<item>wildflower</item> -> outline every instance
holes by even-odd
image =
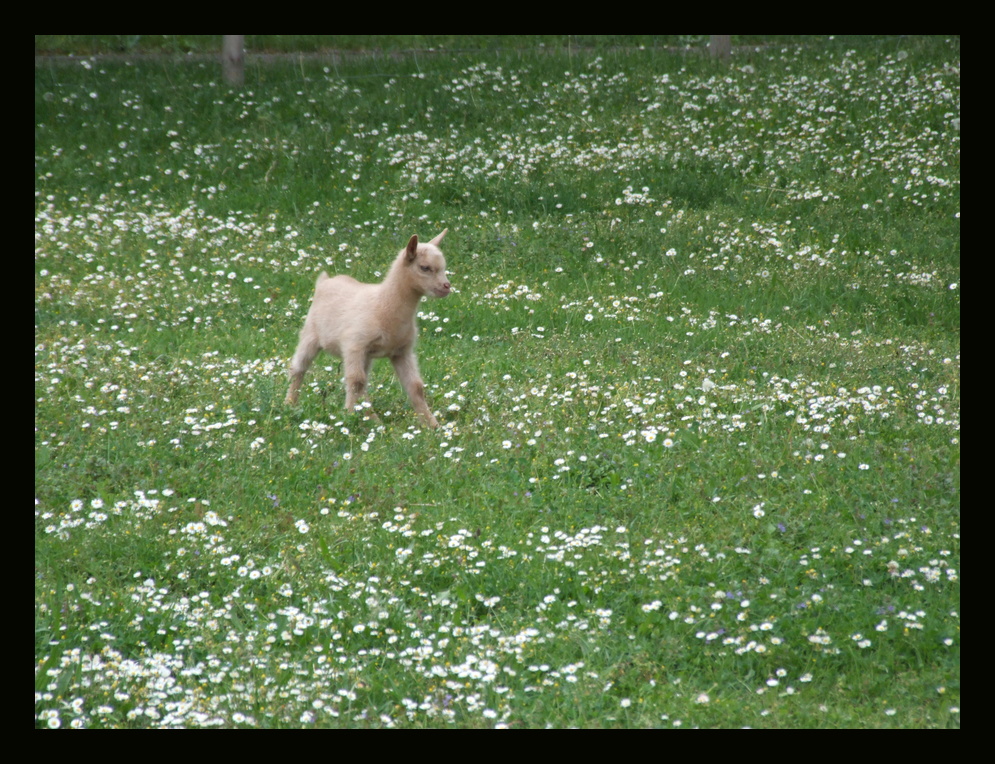
[[[832,640],[830,636],[825,631],[822,627],[817,628],[816,633],[808,636],[808,641],[809,641],[815,644],[821,644],[826,645],[831,644]]]

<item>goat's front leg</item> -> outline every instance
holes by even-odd
[[[366,353],[361,351],[345,351],[343,360],[346,394],[345,409],[350,412],[355,411],[356,406],[367,400],[367,383],[372,359],[368,357]]]
[[[438,428],[438,422],[429,408],[425,395],[425,388],[419,373],[416,358],[411,351],[391,358],[392,365],[415,410],[425,421],[430,428]]]

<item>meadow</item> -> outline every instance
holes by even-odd
[[[481,49],[454,53],[247,60],[245,88],[226,88],[216,61],[181,56],[35,61],[35,725],[40,728],[960,728],[960,37],[847,37],[737,47],[730,63],[663,47]],[[453,294],[421,305],[417,354],[439,430],[424,428],[385,362],[375,363],[369,393],[381,421],[345,410],[339,360],[319,355],[294,406],[285,406],[286,370],[320,270],[377,282],[413,233],[426,240],[443,230]]]

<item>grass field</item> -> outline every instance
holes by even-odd
[[[960,726],[960,37],[750,38],[727,65],[712,61],[675,35],[677,49],[640,40],[601,46],[472,44],[480,50],[263,61],[248,55],[244,89],[225,88],[216,61],[187,59],[174,39],[163,56],[35,61],[35,723],[37,727],[955,728]],[[294,408],[285,406],[286,370],[319,270],[377,281],[412,233],[427,240],[443,229],[453,295],[421,305],[418,358],[440,429],[423,428],[385,362],[374,364],[370,396],[381,422],[345,410],[339,361],[320,355]],[[96,38],[36,41],[36,49],[76,52],[115,47]]]

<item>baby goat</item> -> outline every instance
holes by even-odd
[[[366,400],[367,382],[372,359],[385,357],[389,359],[416,412],[434,429],[439,425],[428,406],[414,351],[417,333],[415,316],[421,296],[446,297],[452,289],[446,274],[446,262],[439,245],[447,229],[426,244],[419,244],[418,237],[413,235],[405,248],[400,251],[384,280],[378,284],[362,283],[347,275],[328,276],[324,271],[318,276],[313,300],[300,335],[300,339],[289,368],[290,385],[286,398],[286,404],[296,404],[303,377],[321,349],[343,359],[346,393],[346,409],[352,411],[357,404]]]

